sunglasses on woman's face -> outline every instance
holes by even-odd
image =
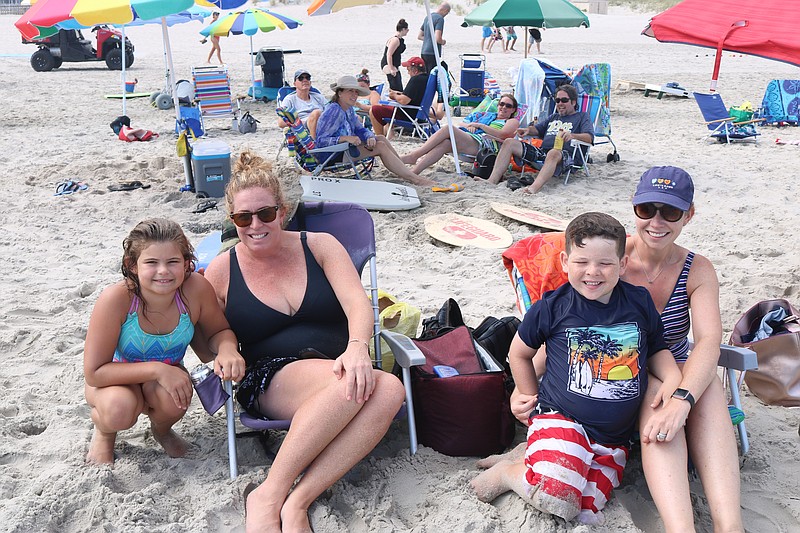
[[[562,98],[555,98],[555,102],[558,103],[567,103],[571,100],[570,99],[569,97],[566,97]]]
[[[652,219],[658,212],[664,220],[668,222],[676,222],[682,218],[685,212],[679,208],[665,204],[658,206],[654,203],[645,203],[634,206],[634,212],[637,217],[644,220]]]
[[[508,108],[512,109],[515,107],[512,103],[502,102],[502,101],[498,103],[498,107]]]
[[[260,221],[264,223],[268,223],[272,222],[276,219],[279,206],[269,206],[267,207],[263,207],[254,212],[245,211],[234,213],[229,216],[236,226],[244,228],[251,226],[253,215],[257,216]]]

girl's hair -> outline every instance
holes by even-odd
[[[129,291],[139,297],[142,307],[142,314],[146,314],[146,303],[142,295],[140,282],[137,274],[134,270],[143,250],[153,243],[166,243],[171,242],[177,245],[184,260],[189,262],[186,272],[186,279],[195,269],[197,259],[191,244],[178,223],[171,220],[162,218],[146,219],[137,224],[123,241],[123,254],[121,270],[124,277],[127,281]],[[185,302],[181,288],[179,288],[180,293]]]
[[[512,94],[508,93],[502,93],[498,99],[498,103],[502,98],[506,98],[511,100],[514,106],[514,111],[518,111],[518,102],[514,96]]]
[[[277,204],[282,210],[285,206],[285,196],[280,181],[273,171],[272,164],[250,150],[246,149],[240,153],[234,164],[232,176],[225,190],[225,205],[228,213],[234,213],[234,196],[239,192],[253,188],[261,188],[269,190],[273,195]]]
[[[363,68],[360,74],[356,75],[356,77],[357,81],[362,82],[362,81],[367,83],[368,84],[370,83],[370,79],[368,74],[368,70],[367,68]]]
[[[408,24],[405,19],[401,18],[398,22],[396,26],[396,31],[400,31],[404,29],[408,29]]]

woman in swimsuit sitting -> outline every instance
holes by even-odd
[[[201,275],[193,273],[195,259],[191,245],[178,224],[167,219],[151,219],[139,223],[123,241],[122,280],[104,289],[93,309],[86,337],[84,355],[85,393],[95,430],[86,458],[87,462],[113,464],[116,432],[133,427],[142,412],[150,418],[153,436],[171,457],[183,457],[189,445],[171,429],[185,414],[192,396],[192,382],[181,361],[198,325],[209,338],[209,360],[219,353],[214,362],[215,373],[223,379],[240,380],[246,365],[237,350],[237,341],[217,303],[212,287]]]
[[[497,112],[475,112],[465,117],[461,126],[452,130],[455,137],[456,147],[460,153],[474,156],[478,154],[483,142],[489,141],[494,143],[497,150],[503,139],[514,136],[519,125],[519,120],[514,117],[519,106],[513,95],[504,94],[499,98]],[[411,170],[416,175],[440,160],[446,154],[452,152],[452,146],[448,127],[442,127],[417,149],[405,155],[400,158],[403,163],[415,165]]]
[[[358,275],[344,247],[333,237],[324,233],[289,232],[283,229],[287,213],[283,190],[276,175],[264,159],[246,150],[239,156],[225,194],[226,207],[235,225],[240,242],[210,263],[205,275],[216,291],[217,298],[239,340],[248,367],[236,398],[248,412],[293,421],[264,482],[246,497],[246,531],[311,531],[307,511],[314,500],[368,454],[382,438],[405,398],[403,384],[392,374],[373,369],[368,349],[373,327],[372,309]],[[321,353],[331,358],[302,358],[308,351]]]

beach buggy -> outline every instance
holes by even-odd
[[[65,62],[104,61],[110,70],[122,70],[122,60],[121,33],[102,25],[93,27],[91,31],[96,34],[96,46],[92,46],[92,41],[84,38],[80,30],[72,29],[62,29],[50,36],[40,39],[29,40],[23,37],[21,41],[25,44],[35,44],[39,47],[32,55],[30,60],[32,68],[38,72],[48,71],[59,68]],[[134,47],[126,36],[126,67],[130,67],[134,61]]]

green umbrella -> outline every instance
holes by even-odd
[[[527,26],[543,28],[574,27],[584,26],[588,28],[590,24],[586,14],[566,0],[488,0],[465,17],[463,26],[489,26],[493,23],[497,26]]]

